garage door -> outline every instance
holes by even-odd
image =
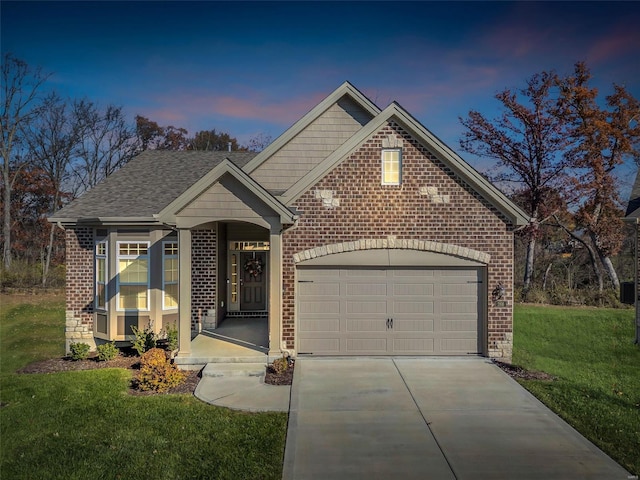
[[[299,268],[297,281],[298,323],[298,353],[325,355],[463,355],[480,353],[479,332],[482,324],[479,303],[481,283],[481,269],[369,268]]]

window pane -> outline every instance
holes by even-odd
[[[106,285],[104,284],[97,284],[96,289],[97,290],[96,295],[97,299],[96,301],[97,305],[96,306],[100,308],[105,308],[106,304]]]
[[[99,255],[105,255],[106,253],[106,247],[105,243],[100,243],[96,245],[96,254]]]
[[[105,283],[105,263],[106,263],[104,258],[98,258],[96,261],[96,278],[97,282],[104,283]]]
[[[399,150],[382,150],[382,184],[400,184],[401,155]]]
[[[164,263],[164,270],[165,274],[164,278],[165,282],[178,282],[178,259],[172,258],[165,258]]]
[[[165,284],[164,303],[165,308],[175,307],[179,306],[178,305],[178,284]]]
[[[178,254],[178,250],[177,243],[165,243],[164,246],[164,254],[167,255],[176,255]]]
[[[147,258],[143,259],[120,259],[119,261],[120,283],[147,283],[147,273],[148,269],[147,264]]]
[[[147,309],[147,285],[120,285],[119,308],[122,309]]]

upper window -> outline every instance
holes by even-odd
[[[402,170],[401,159],[401,149],[382,149],[382,185],[401,185],[401,174]]]
[[[163,243],[163,309],[178,308],[178,295],[179,291],[178,280],[178,243],[175,241],[168,241]]]
[[[107,286],[107,243],[103,241],[96,244],[95,251],[95,310],[106,310]]]
[[[118,270],[118,310],[149,310],[149,242],[118,242],[118,256],[117,260]]]

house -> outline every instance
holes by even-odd
[[[239,318],[267,317],[269,356],[280,356],[284,350],[295,355],[482,355],[510,361],[512,345],[514,231],[527,223],[528,217],[502,193],[395,102],[382,110],[346,81],[260,153],[146,151],[91,190],[53,215],[51,219],[66,229],[67,279],[66,342],[130,341],[132,325],[157,331],[172,323],[179,327],[179,350],[176,363],[187,364],[198,336]]]
[[[634,225],[635,237],[635,294],[633,295],[636,308],[636,332],[635,343],[640,345],[640,169],[639,169],[631,192],[626,214],[624,219]]]

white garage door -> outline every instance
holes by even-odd
[[[481,270],[477,268],[456,269],[368,268],[299,268],[297,280],[297,319],[298,353],[324,355],[463,355],[480,353],[481,316],[478,301],[481,288]]]

